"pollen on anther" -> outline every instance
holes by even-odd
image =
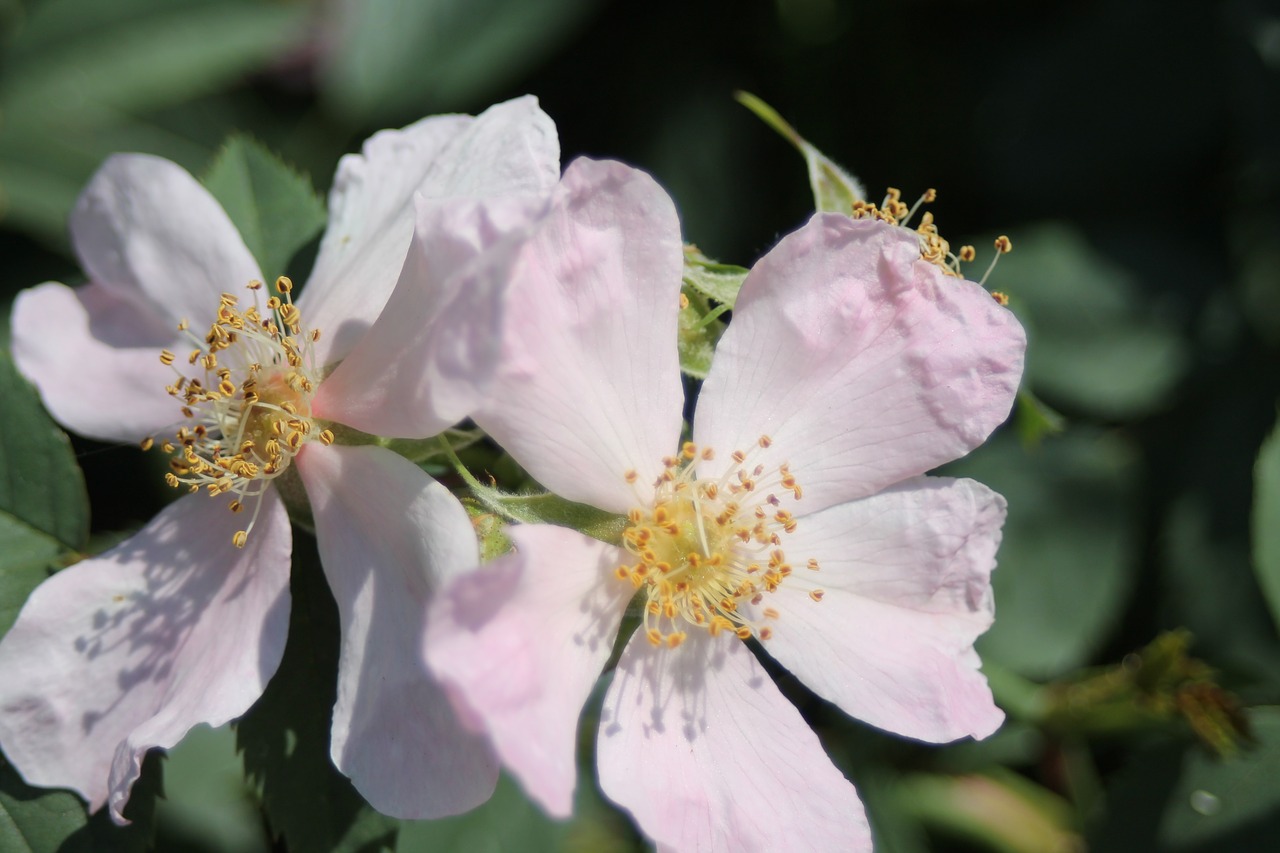
[[[823,598],[825,594],[825,591],[821,589],[814,589],[809,592],[809,596],[812,600],[816,602],[820,602]]]
[[[149,436],[140,441],[140,447],[144,452],[151,450],[154,445],[154,438]]]
[[[243,548],[247,542],[247,531],[241,530],[235,533],[232,538],[233,545],[237,548]]]

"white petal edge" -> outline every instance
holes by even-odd
[[[214,319],[221,292],[240,294],[246,284],[263,276],[237,229],[212,195],[181,167],[160,157],[142,154],[116,154],[107,159],[79,197],[69,219],[73,248],[90,279],[119,297],[152,307],[156,315],[174,323],[187,318],[197,330]]]
[[[460,502],[408,460],[380,447],[311,446],[295,462],[311,500],[321,560],[339,609],[341,636],[337,701],[333,712],[331,758],[375,809],[390,816],[407,819],[436,818],[468,811],[490,798],[498,776],[497,759],[485,738],[465,730],[454,711],[450,699],[422,661],[420,651],[428,604],[438,584],[479,562],[474,530]]]
[[[360,154],[347,155],[340,161],[329,200],[330,223],[323,237],[313,272],[298,303],[308,326],[324,330],[314,352],[319,364],[331,365],[345,358],[383,309],[397,281],[414,231],[414,195],[435,200],[549,193],[559,177],[559,145],[553,121],[538,107],[535,97],[526,96],[491,107],[478,117],[451,115],[429,117],[403,129],[381,131],[366,141]]]
[[[164,389],[176,379],[173,370],[160,362],[160,349],[173,346],[175,332],[164,330],[162,325],[137,310],[131,301],[117,297],[97,283],[74,289],[51,282],[20,292],[14,304],[12,319],[12,350],[17,368],[36,386],[47,409],[58,422],[78,433],[98,440],[136,442],[181,420],[180,405]]]
[[[112,818],[119,823],[145,753],[152,747],[172,747],[199,722],[217,727],[244,713],[261,694],[283,655],[289,616],[288,580],[291,536],[287,515],[274,491],[266,492],[259,517],[244,550],[232,546],[232,536],[244,519],[227,511],[226,501],[192,494],[167,507],[132,538],[105,553],[57,573],[34,591],[0,646],[0,746],[31,785],[72,788],[86,798],[92,811],[109,802]]]
[[[664,849],[687,851],[871,850],[870,828],[855,789],[830,761],[813,731],[780,692],[748,649],[734,637],[695,630],[679,648],[655,647],[638,631],[627,644],[605,699],[597,742],[600,783],[604,794],[630,812],[643,832]]]
[[[877,495],[805,516],[783,544],[795,571],[760,606],[776,608],[780,615],[764,648],[811,689],[855,717],[883,729],[928,742],[947,742],[964,736],[987,737],[1001,725],[1004,715],[994,702],[972,644],[992,624],[994,609],[990,578],[1005,516],[1005,500],[985,486],[970,480],[919,478]],[[811,557],[819,562],[817,572],[802,568]],[[821,601],[813,601],[809,592],[821,589]]]
[[[626,560],[626,552],[568,529],[541,525],[518,525],[508,531],[517,551],[454,581],[434,603],[424,646],[427,662],[466,710],[489,734],[504,763],[533,799],[554,817],[570,816],[577,768],[575,759],[579,714],[612,650],[622,615],[633,593],[630,583],[617,580],[612,571]]]
[[[774,444],[752,458],[769,469],[788,462],[805,495],[794,511],[797,516],[866,495],[960,457],[979,445],[1009,414],[1021,378],[1026,339],[1018,320],[977,284],[944,275],[936,266],[920,260],[916,237],[900,227],[834,214],[818,214],[760,259],[743,284],[729,328],[720,341],[699,399],[694,431],[696,442],[713,446],[725,458],[733,449],[749,449],[765,434]],[[719,462],[703,467],[712,475]]]
[[[683,404],[676,340],[683,258],[678,219],[670,198],[648,175],[618,163],[578,159],[567,169],[552,211],[521,257],[509,293],[503,358],[485,405],[472,416],[541,483],[565,498],[621,513],[649,498],[664,457],[676,452]],[[635,488],[627,484],[625,475],[634,469],[639,477]]]

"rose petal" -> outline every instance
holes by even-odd
[[[489,799],[498,778],[497,760],[485,739],[463,730],[443,689],[427,671],[419,652],[428,603],[435,587],[456,572],[477,565],[478,551],[472,526],[457,499],[408,460],[380,447],[311,446],[298,459],[298,468],[311,501],[322,564],[339,608],[342,635],[337,698],[333,716],[331,750],[333,761],[377,811],[399,818],[433,818],[465,812]]]
[[[604,702],[597,744],[600,783],[604,793],[631,813],[640,828],[662,849],[711,851],[774,850],[871,850],[870,828],[855,790],[825,754],[818,739],[741,642],[725,634],[717,638],[696,629],[679,648],[653,647],[639,631],[625,649]]]
[[[993,603],[990,580],[1005,514],[1005,500],[984,486],[969,480],[921,478],[868,498],[840,505],[803,518],[782,544],[795,571],[761,604],[781,613],[764,648],[815,692],[861,720],[893,732],[931,742],[943,742],[970,735],[981,739],[996,730],[1003,720],[973,652],[973,642],[993,621]],[[802,568],[810,557],[818,561],[818,572]],[[817,603],[808,594],[817,588],[824,592]]]
[[[7,756],[30,784],[71,788],[84,795],[93,811],[109,801],[112,816],[118,823],[147,749],[173,746],[197,723],[218,726],[245,712],[261,693],[282,657],[289,616],[288,577],[291,542],[288,518],[274,491],[268,491],[245,549],[233,548],[232,536],[245,519],[227,511],[224,501],[191,494],[166,508],[132,538],[100,556],[83,561],[54,575],[34,591],[0,646],[0,741]]]
[[[101,440],[136,442],[181,418],[179,404],[163,390],[176,379],[172,369],[160,363],[160,349],[173,345],[174,333],[137,310],[133,302],[117,297],[97,283],[74,289],[52,282],[22,291],[14,302],[12,322],[14,359],[20,371],[35,384],[47,409],[57,421],[78,433]]]
[[[576,770],[577,727],[581,710],[610,654],[623,612],[633,591],[629,583],[620,582],[611,572],[627,558],[624,551],[564,528],[522,524],[508,530],[517,551],[455,581],[437,599],[432,608],[424,648],[429,665],[489,734],[503,761],[528,792],[553,816],[566,817],[571,813]]]
[[[436,116],[399,130],[381,131],[366,141],[360,154],[343,157],[329,199],[330,224],[323,238],[313,272],[298,305],[309,327],[324,329],[314,351],[318,363],[328,365],[342,360],[379,315],[397,281],[413,233],[415,193],[427,199],[478,198],[510,194],[545,195],[555,185],[559,174],[559,147],[554,124],[530,96],[496,105],[474,119],[467,116]]]
[[[492,374],[500,352],[503,298],[519,250],[545,211],[548,202],[544,197],[505,196],[493,199],[420,203],[414,240],[394,292],[372,328],[320,388],[312,404],[315,414],[381,436],[416,438],[435,435],[471,414]]]
[[[244,285],[262,275],[240,235],[217,201],[183,168],[163,158],[141,154],[116,154],[107,159],[81,194],[70,217],[70,231],[74,248],[89,278],[117,297],[150,307],[152,313],[176,325],[180,319],[189,319],[194,329],[213,320],[221,292],[240,293]]]
[[[547,488],[569,499],[620,513],[645,500],[661,467],[661,458],[674,452],[679,437],[682,404],[676,338],[682,255],[678,222],[671,200],[646,174],[617,163],[578,160],[566,171],[556,203],[541,232],[532,240],[515,274],[507,302],[508,321],[503,362],[489,394],[489,403],[472,417]],[[639,481],[635,489],[624,481],[627,470],[638,471]]]
[[[820,214],[785,239],[757,264],[742,287],[729,328],[721,339],[698,403],[695,438],[722,451],[751,448],[763,433],[773,438],[773,446],[752,459],[768,468],[787,461],[805,493],[796,515],[860,497],[964,455],[982,442],[1009,414],[1022,371],[1025,335],[1017,320],[976,284],[943,275],[937,267],[918,259],[916,237],[899,227],[832,214]]]

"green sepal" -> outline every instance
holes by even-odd
[[[1014,428],[1023,446],[1029,449],[1038,446],[1044,438],[1061,433],[1066,428],[1066,418],[1025,388],[1018,390],[1014,412]]]
[[[709,258],[693,245],[686,245],[684,249],[684,265],[683,280],[686,294],[691,289],[732,309],[742,284],[748,274],[748,269],[735,265],[722,263]]]
[[[695,379],[705,379],[710,369],[716,345],[725,328],[725,322],[718,318],[728,309],[727,305],[712,306],[705,296],[686,287],[682,293],[686,300],[678,315],[678,332],[677,341],[681,371]]]
[[[851,214],[854,203],[865,199],[865,190],[857,180],[836,163],[807,141],[769,105],[757,97],[743,90],[734,94],[736,99],[787,140],[801,153],[806,162],[816,211]]]

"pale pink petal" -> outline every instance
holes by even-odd
[[[474,531],[459,501],[409,461],[383,448],[310,445],[296,460],[311,503],[321,558],[339,610],[342,634],[337,697],[332,723],[331,758],[377,811],[399,818],[434,818],[468,811],[488,799],[498,778],[497,760],[485,739],[463,729],[452,709],[451,702],[421,660],[420,647],[428,603],[436,587],[457,572],[476,566],[479,558]]]
[[[173,370],[160,362],[160,349],[172,346],[176,333],[139,311],[131,301],[114,296],[98,283],[74,289],[55,283],[47,283],[20,292],[14,304],[12,319],[12,351],[19,370],[36,386],[46,407],[56,420],[77,433],[102,440],[136,442],[181,419],[180,405],[163,390],[176,379]]]
[[[477,117],[437,115],[400,130],[381,131],[366,141],[360,154],[348,155],[341,160],[329,198],[330,223],[322,240],[316,264],[298,305],[309,327],[324,329],[314,353],[322,365],[342,360],[382,311],[399,275],[413,233],[415,193],[429,200],[513,195],[546,195],[559,177],[559,146],[554,124],[530,96],[496,105]]]
[[[132,538],[100,556],[83,561],[54,575],[34,591],[0,646],[0,746],[30,784],[73,788],[96,810],[106,802],[118,823],[147,749],[173,746],[197,723],[218,726],[245,712],[261,693],[282,658],[289,617],[288,577],[291,542],[288,516],[274,491],[268,491],[246,547],[237,551],[231,537],[246,519],[227,510],[225,501],[192,494],[169,506]]]
[[[1022,372],[1025,336],[1017,320],[978,285],[943,275],[935,265],[919,260],[915,236],[898,227],[823,213],[786,238],[756,265],[742,287],[730,326],[720,341],[698,404],[695,440],[724,452],[751,447],[765,433],[774,445],[755,459],[768,468],[787,461],[805,493],[796,515],[867,495],[963,455],[981,443],[1010,411]]]
[[[548,207],[545,196],[504,196],[499,198],[420,203],[414,240],[392,296],[371,329],[319,389],[312,408],[317,415],[381,436],[413,438],[435,435],[471,414],[492,374],[500,352],[503,298],[518,253]]]
[[[566,171],[553,210],[518,265],[507,302],[508,321],[503,361],[486,405],[473,417],[544,486],[566,498],[623,513],[652,493],[651,484],[662,469],[660,459],[676,451],[681,422],[682,396],[676,345],[678,303],[683,264],[678,219],[669,197],[648,175],[617,163],[577,160]],[[639,485],[633,490],[624,479],[628,470],[638,471]]]
[[[564,528],[522,524],[508,530],[517,551],[454,581],[434,603],[423,650],[430,666],[455,695],[459,704],[485,728],[506,766],[523,785],[527,793],[555,817],[570,816],[577,767],[575,760],[578,722],[582,707],[608,658],[632,588],[612,573],[628,556],[619,549]]]
[[[630,812],[643,832],[661,848],[679,851],[870,851],[870,829],[855,790],[832,763],[802,716],[782,695],[748,649],[735,637],[694,630],[678,649],[651,645],[640,631],[633,636],[621,658],[604,702],[597,742],[597,759],[601,788],[608,797]]]
[[[1005,514],[1005,500],[984,486],[971,480],[920,478],[868,498],[836,506],[801,519],[795,532],[784,538],[785,554],[795,570],[761,605],[780,612],[764,648],[810,688],[851,715],[886,730],[931,742],[945,742],[968,735],[980,738],[995,732],[1003,720],[973,652],[973,641],[990,626],[994,615],[990,580]],[[803,568],[810,558],[818,560],[818,571]],[[823,590],[820,602],[809,597],[813,590]]]
[[[260,270],[233,224],[215,199],[183,168],[165,159],[145,154],[116,154],[105,162],[80,196],[70,217],[70,231],[75,251],[91,281],[97,282],[116,296],[152,307],[156,315],[174,323],[188,318],[195,329],[213,319],[222,292],[240,293],[249,281],[262,278]]]

